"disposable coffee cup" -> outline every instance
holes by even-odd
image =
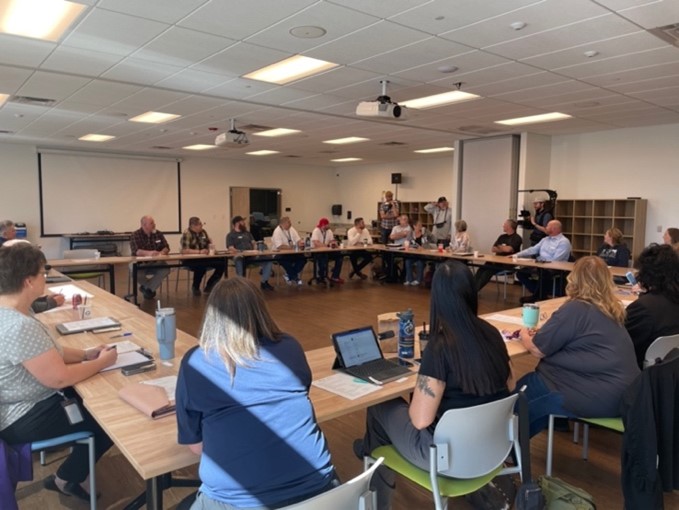
[[[403,244],[405,250],[409,249],[410,245],[410,241],[409,240],[405,240]]]
[[[208,254],[210,255],[214,255],[215,253],[215,248],[214,244],[210,244],[208,250]]]
[[[169,360],[175,358],[176,324],[176,317],[174,308],[169,307],[167,308],[160,308],[156,310],[156,335],[159,346],[159,356],[161,360]]]
[[[478,258],[479,254],[479,251],[473,251],[473,256],[474,258]]]
[[[528,328],[535,328],[538,324],[540,313],[539,305],[531,303],[523,305],[522,314],[522,318],[524,326]]]

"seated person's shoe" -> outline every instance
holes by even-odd
[[[262,290],[272,291],[275,289],[267,282],[263,282],[259,285]]]
[[[356,438],[353,442],[352,448],[355,455],[359,460],[363,461],[365,456],[364,445],[364,440],[361,438],[357,439]]]
[[[51,475],[43,480],[43,485],[47,490],[54,491],[67,496],[73,496],[84,501],[90,502],[90,494],[81,487],[80,484],[73,482],[66,482],[62,491],[56,483],[55,475]],[[96,497],[99,499],[101,493],[97,493]]]

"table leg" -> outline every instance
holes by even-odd
[[[163,478],[170,475],[163,475],[160,477],[155,477],[147,480],[146,489],[146,506],[147,510],[162,510],[163,506],[163,495],[162,495],[164,487]]]
[[[108,268],[109,277],[110,289],[110,293],[114,295],[115,295],[115,266],[111,263]]]

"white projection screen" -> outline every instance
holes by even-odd
[[[45,150],[38,153],[38,164],[40,187],[41,227],[43,237],[98,231],[129,232],[139,228],[140,218],[147,214],[153,216],[159,229],[166,233],[180,233],[180,168],[177,160],[122,157],[108,154],[100,155],[52,152]]]

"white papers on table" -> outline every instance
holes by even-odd
[[[92,294],[85,291],[73,284],[68,284],[64,285],[47,287],[51,294],[62,294],[64,297],[64,303],[60,306],[47,310],[42,313],[50,313],[60,311],[67,309],[72,309],[72,299],[74,294],[79,294],[84,298],[90,299],[94,297]]]
[[[177,383],[177,375],[172,375],[151,380],[141,381],[144,384],[146,384],[160,387],[166,391],[167,397],[170,402],[175,402],[175,394]]]
[[[119,352],[116,363],[110,366],[104,368],[99,371],[103,372],[125,367],[128,366],[146,362],[150,362],[153,360],[148,357],[140,352],[136,351],[132,351],[128,352],[120,353]]]
[[[115,346],[117,351],[118,355],[125,353],[134,351],[138,351],[141,349],[140,346],[133,342],[127,340],[106,344],[110,347]]]
[[[516,317],[503,314],[497,313],[483,318],[487,321],[492,321],[505,323],[518,325],[523,327],[523,321],[521,317]]]
[[[95,318],[66,322],[57,325],[57,330],[62,334],[69,334],[79,332],[115,327],[120,327],[120,323],[114,319],[107,317],[100,317]]]
[[[340,372],[335,374],[312,382],[313,385],[330,392],[334,393],[350,400],[354,400],[368,394],[380,389],[380,386],[372,384],[345,373]]]
[[[88,299],[94,296],[73,284],[64,285],[49,287],[49,290],[54,294],[62,294],[67,301],[72,299],[73,295],[80,294],[83,298],[87,297]]]

